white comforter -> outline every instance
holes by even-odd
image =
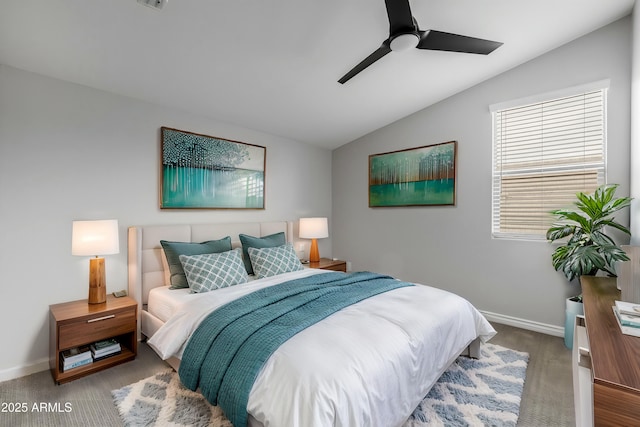
[[[299,333],[284,344],[269,358],[257,378],[250,395],[247,408],[251,424],[280,427],[337,426],[374,426],[389,427],[402,425],[442,373],[462,350],[479,335],[484,342],[497,333],[481,314],[466,300],[449,292],[426,286],[418,285],[389,291],[347,307]],[[174,356],[180,358],[190,335],[209,312],[231,300],[263,287],[325,271],[314,269],[306,269],[203,294],[194,294],[153,336],[148,343],[164,359]]]

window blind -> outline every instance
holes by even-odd
[[[605,181],[606,101],[606,88],[586,92],[545,101],[493,111],[494,139],[493,161],[492,230],[494,237],[531,238],[544,238],[546,231],[552,224],[551,210],[571,206],[577,192],[591,193]]]

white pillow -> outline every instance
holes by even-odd
[[[304,268],[297,256],[291,243],[280,246],[268,248],[248,248],[248,252],[254,272],[257,278],[261,278],[268,277],[283,273],[301,270]]]
[[[244,283],[248,282],[248,276],[242,258],[242,252],[240,247],[230,251],[219,253],[214,253],[186,256],[188,255],[180,255],[179,258],[183,266],[189,287],[192,293],[200,293]]]

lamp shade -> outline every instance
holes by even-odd
[[[321,238],[325,238],[329,237],[328,230],[328,223],[327,218],[319,217],[313,218],[301,218],[299,225],[299,238],[309,238],[314,239]]]
[[[115,254],[119,253],[118,220],[94,220],[92,221],[73,221],[72,240],[72,255],[83,256],[93,256]]]

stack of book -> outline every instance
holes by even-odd
[[[612,307],[617,321],[623,334],[625,334],[640,337],[640,304],[621,301],[615,301],[615,306]]]
[[[85,346],[78,348],[78,347],[66,350],[61,353],[60,363],[61,365],[61,371],[63,372],[73,368],[79,367],[93,362],[92,354],[90,348]]]
[[[114,339],[108,339],[100,341],[91,344],[91,351],[94,361],[97,361],[121,353],[121,346],[119,342]]]

